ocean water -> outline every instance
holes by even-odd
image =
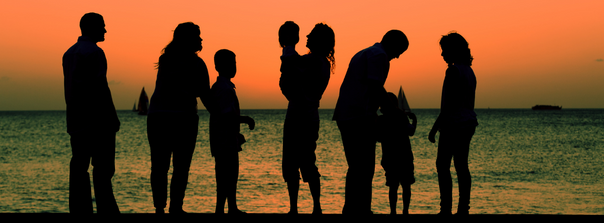
[[[558,111],[534,111],[527,109],[476,109],[480,123],[470,145],[469,164],[473,179],[470,214],[604,214],[604,109],[566,109]],[[65,123],[65,111],[0,111],[0,213],[55,213],[68,212],[68,178],[71,149]],[[248,140],[240,154],[240,173],[238,185],[238,205],[240,209],[252,213],[287,213],[289,207],[287,191],[281,175],[281,153],[282,133],[285,110],[243,110],[242,114],[256,119],[256,130],[250,131],[242,124],[242,132]],[[146,133],[146,117],[130,111],[117,111],[122,125],[117,135],[116,172],[113,178],[114,193],[122,213],[154,213],[150,183],[150,153]],[[435,162],[437,145],[427,141],[427,135],[438,114],[439,109],[417,109],[418,125],[416,133],[411,139],[414,157],[416,183],[412,185],[410,214],[435,214],[439,212],[439,195]],[[322,175],[322,205],[324,213],[340,213],[344,202],[344,189],[347,166],[339,132],[335,122],[330,120],[334,110],[320,110],[321,128],[317,151],[317,164]],[[184,204],[184,211],[196,213],[210,213],[214,211],[216,190],[213,159],[210,154],[208,131],[208,113],[200,110],[200,127]],[[382,148],[378,145],[373,186],[372,212],[380,214],[389,214],[388,194],[383,169],[379,164]],[[312,201],[307,184],[300,184],[299,213],[312,212]],[[452,168],[454,184],[454,211],[457,203],[457,186],[454,168]],[[401,212],[403,200],[399,200],[397,209]]]

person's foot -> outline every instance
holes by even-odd
[[[321,215],[322,213],[322,209],[316,209],[314,210],[313,210],[312,214],[315,215]]]
[[[156,208],[155,213],[158,214],[165,214],[165,212],[163,208],[159,209]]]
[[[238,209],[233,209],[235,210],[229,210],[228,213],[230,215],[243,215],[248,213],[242,211]]]
[[[469,215],[469,209],[470,207],[469,206],[464,208],[462,207],[458,208],[457,213],[454,215]]]
[[[441,210],[437,215],[445,216],[449,216],[453,214],[452,213],[451,211],[447,211]]]
[[[170,209],[169,212],[171,214],[186,214],[188,213],[183,210],[181,209],[176,209],[174,210]]]

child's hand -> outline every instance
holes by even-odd
[[[411,119],[415,121],[417,121],[417,118],[415,114],[413,113],[407,113],[407,116]]]
[[[253,130],[255,127],[255,122],[251,117],[247,116],[242,116],[243,120],[244,123],[248,124],[250,130]]]

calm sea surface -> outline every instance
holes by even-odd
[[[473,179],[470,214],[604,214],[604,109],[566,109],[559,111],[534,111],[527,109],[476,109],[480,124],[472,140],[469,163]],[[0,212],[49,213],[68,212],[68,178],[71,149],[65,123],[65,111],[0,111]],[[286,186],[281,175],[281,153],[282,133],[285,110],[245,110],[241,113],[256,119],[256,129],[250,132],[245,125],[241,130],[248,140],[240,154],[240,173],[238,185],[238,204],[240,209],[252,213],[287,213],[289,208]],[[118,111],[122,129],[117,133],[116,172],[113,178],[114,192],[122,213],[150,213],[154,212],[150,183],[150,152],[146,134],[146,118],[130,111]],[[438,114],[438,109],[417,109],[418,128],[411,141],[415,159],[415,176],[417,181],[412,187],[410,214],[436,214],[439,210],[438,184],[435,163],[437,147],[427,140],[427,135]],[[322,175],[322,206],[325,213],[340,213],[344,202],[345,175],[347,167],[339,132],[335,122],[331,121],[333,110],[321,110],[321,128],[317,151],[317,164]],[[200,111],[200,127],[183,210],[195,213],[214,212],[216,189],[213,159],[210,154],[208,125],[209,115],[204,111]],[[378,146],[374,179],[372,209],[374,213],[390,213],[383,169],[379,164],[382,148]],[[304,214],[312,212],[312,201],[307,184],[301,184],[298,210]],[[457,196],[456,182],[453,196]],[[402,201],[398,200],[400,214]],[[454,197],[454,210],[458,202]]]

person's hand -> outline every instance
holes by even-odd
[[[411,119],[415,121],[417,121],[417,118],[415,114],[410,112],[406,114],[408,115],[407,116]]]
[[[247,116],[243,116],[244,120],[244,123],[248,124],[250,130],[253,130],[255,127],[255,123],[254,119],[250,118],[252,117]]]
[[[429,134],[428,138],[431,143],[435,143],[436,142],[435,138],[437,131],[433,130],[431,130]]]
[[[398,107],[391,106],[389,105],[385,105],[387,106],[383,106],[380,108],[380,112],[385,115],[392,115],[390,114],[395,115],[396,113],[396,109],[397,111]]]

